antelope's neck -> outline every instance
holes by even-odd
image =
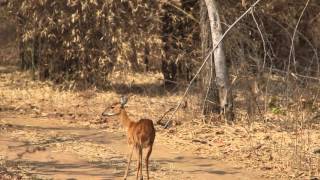
[[[121,122],[124,127],[124,128],[128,128],[132,122],[129,118],[125,110],[126,109],[121,109],[120,114],[120,118]]]

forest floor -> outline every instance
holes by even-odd
[[[175,105],[181,96],[160,91],[159,78],[156,74],[148,76],[140,75],[137,79],[130,79],[130,87],[114,84],[115,89],[107,91],[90,90],[84,91],[62,90],[68,87],[57,87],[49,82],[32,81],[29,73],[19,72],[15,66],[0,66],[0,179],[121,179],[124,173],[128,148],[126,142],[125,133],[116,119],[109,119],[99,116],[106,106],[119,98],[119,94],[127,88],[135,88],[134,95],[130,98],[127,110],[132,119],[150,118],[156,121],[166,110]],[[153,152],[151,156],[150,171],[150,179],[270,179],[305,179],[319,177],[320,161],[318,156],[308,156],[315,153],[320,144],[319,140],[320,132],[310,129],[299,131],[299,136],[294,132],[284,131],[274,126],[274,123],[253,123],[249,126],[240,123],[230,126],[223,123],[207,124],[196,118],[190,106],[176,113],[181,123],[168,129],[163,129],[161,125],[156,125],[157,133]],[[128,179],[134,179],[136,166],[133,161]],[[297,149],[297,143],[305,142],[305,138],[309,142]]]

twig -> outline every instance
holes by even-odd
[[[200,20],[198,20],[191,14],[190,14],[184,10],[180,8],[172,3],[168,2],[164,2],[167,4],[176,9],[187,16],[189,18],[198,24],[200,24],[199,21]]]
[[[266,43],[264,39],[263,33],[262,32],[256,19],[254,13],[253,9],[252,8],[251,13],[252,17],[256,25],[260,35],[263,42],[264,55],[264,59],[262,69],[264,69],[266,61],[267,56]],[[259,70],[260,72],[260,69]]]
[[[290,72],[291,59],[293,52],[294,54],[294,42],[297,30],[303,15],[310,1],[311,0],[307,0],[307,1],[300,15],[297,23],[296,24],[291,40],[291,45],[289,55],[288,64],[287,69],[286,80],[287,82]],[[288,99],[289,91],[288,93],[288,88],[285,89],[287,89],[286,92],[287,99]],[[293,56],[294,64],[295,62],[295,56]]]
[[[163,80],[165,82],[174,83],[172,84],[180,85],[182,83],[178,83],[178,82],[166,79],[158,78],[158,80]]]
[[[320,78],[313,77],[299,74],[297,73],[290,73],[290,75],[292,75],[294,77],[299,77],[312,80],[319,81],[320,83]],[[273,68],[271,68],[271,71],[275,72],[284,73],[288,73],[285,71]]]
[[[267,55],[266,44],[263,34],[255,17],[253,9],[252,8],[251,13],[252,17],[256,25],[260,35],[263,42],[264,56],[263,64],[262,66],[262,70],[264,69],[266,62]],[[260,117],[263,118],[262,112],[260,108],[259,103],[257,101],[255,94],[252,92],[251,91],[251,96],[255,97],[253,98],[259,112]],[[259,72],[260,73],[261,71],[260,66],[259,68],[258,66]]]
[[[319,61],[319,57],[317,51],[317,50],[306,36],[298,30],[295,32],[300,35],[309,45],[312,49],[313,53],[314,51],[314,56],[315,56],[318,63],[317,64],[318,72],[320,68]],[[270,20],[272,21],[285,31],[286,33],[289,37],[290,39],[290,34],[288,30],[279,22],[273,18],[271,16]],[[288,23],[287,25],[288,27],[294,29],[294,27],[291,27]]]
[[[297,31],[299,25],[303,15],[310,1],[311,0],[307,0],[306,4],[305,4],[304,8],[301,13],[299,17],[298,21],[295,27],[291,40],[291,45],[289,55],[289,60],[287,70],[287,77],[289,73],[289,71],[291,60],[292,55],[294,52],[294,42]],[[293,57],[293,58],[295,62],[295,57]]]
[[[215,46],[213,46],[213,47],[204,60],[202,64],[190,82],[183,95],[171,116],[165,125],[164,129],[165,128],[167,128],[169,124],[172,120],[173,115],[174,115],[181,105],[183,101],[183,100],[186,96],[191,86],[191,85],[199,74],[203,68],[209,58],[218,46],[229,32],[242,18],[252,10],[252,8],[256,6],[261,0],[257,0],[254,4],[252,4],[250,8],[249,8],[232,24],[229,27],[222,36]]]

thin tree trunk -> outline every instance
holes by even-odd
[[[144,55],[145,72],[148,72],[149,70],[149,61],[150,51],[149,42],[148,44],[147,40],[145,40]]]
[[[17,16],[17,27],[18,37],[19,49],[20,65],[20,66],[22,70],[26,70],[27,68],[27,64],[25,56],[25,43],[23,41],[23,34],[22,30],[24,25],[23,26],[24,19],[20,13],[18,13]]]
[[[139,68],[137,56],[137,50],[135,40],[136,39],[132,38],[130,40],[130,46],[132,51],[130,55],[129,61],[131,66],[131,70],[136,71],[138,71]]]
[[[203,99],[202,113],[205,115],[209,114],[212,112],[216,112],[219,108],[218,102],[219,102],[217,90],[215,83],[213,62],[214,63],[212,56],[210,56],[205,67],[203,69],[201,76],[201,97],[200,95],[201,100]],[[201,0],[200,5],[200,27],[201,31],[200,35],[201,39],[202,58],[206,58],[205,57],[209,51],[211,43],[210,34],[210,28],[208,18],[207,8],[205,2]]]
[[[222,112],[224,113],[226,120],[232,120],[233,118],[233,109],[232,96],[228,75],[225,56],[222,43],[221,42],[215,50],[213,55],[214,57],[214,62],[216,79],[216,83],[218,88],[219,96],[219,100],[221,111]],[[217,4],[215,0],[205,0],[205,2],[207,7],[210,24],[212,43],[214,45],[221,39],[222,35],[222,30],[218,9]]]

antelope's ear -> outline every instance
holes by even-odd
[[[127,97],[123,96],[121,96],[120,101],[121,107],[125,107],[123,106],[127,103],[128,99]]]

